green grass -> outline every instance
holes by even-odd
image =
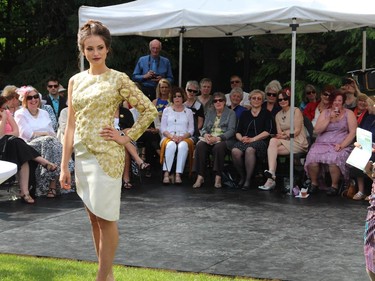
[[[61,259],[35,257],[3,254],[0,254],[0,280],[3,281],[94,281],[97,268],[97,263],[93,263],[80,261]],[[234,281],[253,281],[261,279],[255,279],[240,277],[231,277],[199,273],[186,273],[167,270],[162,270],[142,268],[130,267],[115,265],[114,270],[116,281]]]

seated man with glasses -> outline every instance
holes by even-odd
[[[281,110],[281,108],[277,101],[278,92],[282,89],[280,82],[276,80],[272,80],[265,88],[266,97],[266,101],[262,104],[262,108],[264,108],[271,112],[272,116],[275,117],[277,113]]]
[[[46,99],[46,104],[51,106],[52,107],[55,114],[57,121],[63,108],[67,107],[67,103],[66,98],[59,95],[59,86],[60,84],[57,78],[49,78],[47,81],[47,89],[48,93],[44,98],[45,101]]]

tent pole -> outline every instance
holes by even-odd
[[[296,22],[296,18],[293,18],[292,23],[290,26],[292,30],[292,47],[291,70],[291,89],[290,112],[290,123],[291,121],[290,128],[290,167],[289,175],[290,173],[289,180],[289,192],[291,196],[293,195],[294,177],[294,156],[293,152],[294,142],[294,117],[295,95],[295,67],[296,45],[296,35],[297,27],[299,26]]]
[[[367,34],[365,27],[362,32],[362,71],[365,71],[366,69],[366,56]]]
[[[184,27],[181,27],[180,31],[179,42],[179,73],[178,82],[178,86],[181,87],[182,83],[182,64],[183,46],[183,36],[186,30]]]

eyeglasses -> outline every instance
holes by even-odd
[[[271,97],[277,97],[277,93],[269,93],[268,91],[267,96],[269,97],[273,96]]]
[[[39,94],[38,94],[31,96],[27,96],[26,100],[27,99],[29,101],[31,101],[33,99],[39,99]]]
[[[213,103],[222,102],[225,100],[223,99],[215,99],[214,98]]]
[[[305,93],[307,94],[305,95],[309,95],[317,93],[314,91],[309,91]]]
[[[241,82],[240,80],[233,80],[229,82],[232,84],[238,83],[242,83]]]
[[[288,98],[280,98],[279,97],[278,102],[287,101],[290,99]]]
[[[60,86],[58,85],[49,85],[46,87],[51,88],[57,88]]]
[[[256,100],[261,101],[262,99],[262,97],[251,97],[252,100]]]
[[[330,93],[325,92],[321,94],[324,96],[327,97],[331,96],[330,95]]]
[[[193,92],[191,93],[197,94],[198,92],[198,90],[188,89],[190,88],[186,89],[188,92]]]

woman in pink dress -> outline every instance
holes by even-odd
[[[356,118],[351,110],[344,108],[346,96],[341,90],[336,90],[330,97],[330,101],[331,107],[322,111],[315,125],[315,133],[318,135],[314,143],[308,152],[305,164],[305,169],[311,180],[311,191],[312,193],[318,190],[318,179],[320,168],[322,164],[327,164],[331,178],[331,186],[326,193],[330,196],[337,195],[339,182],[342,175],[347,181],[349,176],[349,170],[346,161],[352,149],[352,145],[356,133],[357,123]]]

